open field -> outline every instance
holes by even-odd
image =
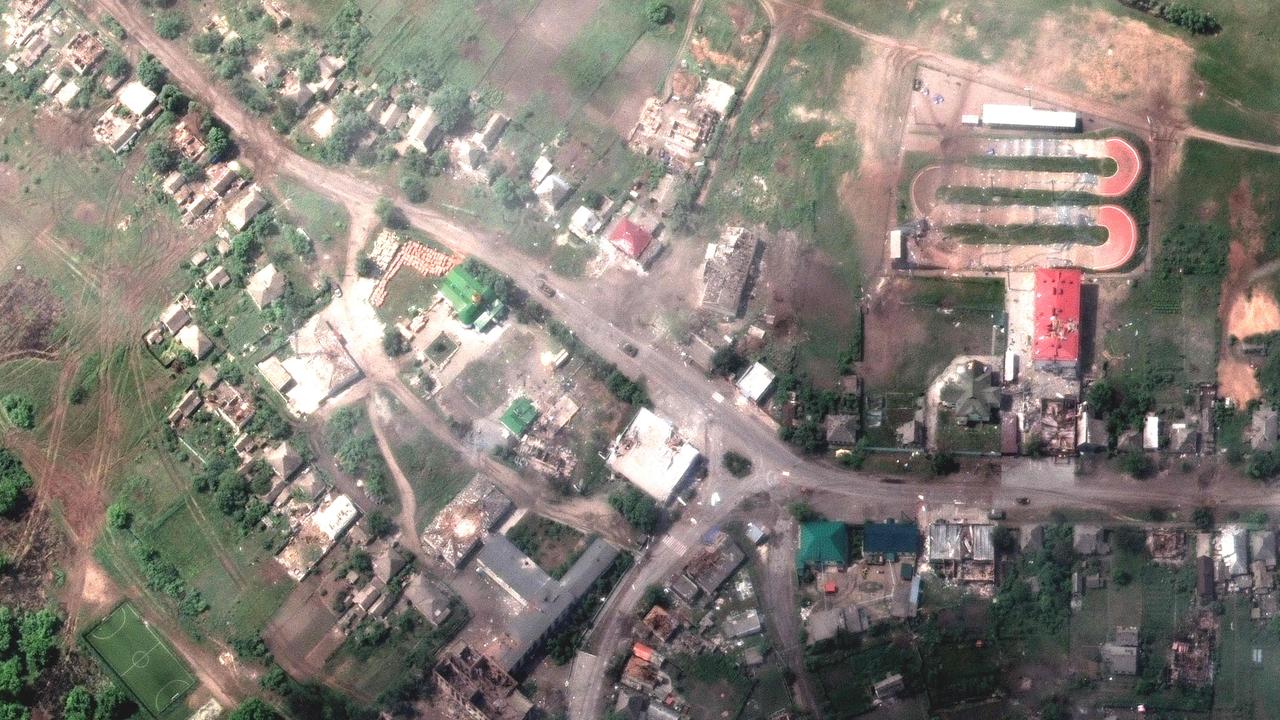
[[[426,526],[434,517],[473,477],[474,473],[453,448],[447,445],[424,427],[397,428],[391,440],[392,449],[397,463],[408,479],[413,489],[418,511],[417,524],[420,529]]]
[[[1003,354],[1003,335],[992,330],[1004,313],[1004,285],[1000,280],[949,280],[938,278],[896,278],[890,280],[866,313],[866,352],[860,368],[870,390],[921,394],[929,382],[956,356],[962,354]]]
[[[1260,720],[1274,714],[1274,709],[1280,706],[1280,685],[1270,680],[1280,673],[1280,641],[1271,627],[1259,624],[1249,618],[1250,605],[1246,599],[1236,597],[1226,602],[1226,613],[1222,618],[1218,646],[1215,653],[1218,662],[1212,716],[1214,720]],[[1261,652],[1261,662],[1254,662],[1254,652]]]
[[[197,686],[196,680],[166,642],[138,613],[130,603],[123,603],[84,634],[85,642],[104,663],[146,712],[153,718],[165,717],[181,698]]]

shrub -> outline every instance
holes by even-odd
[[[8,422],[19,429],[30,430],[35,427],[35,407],[31,400],[25,396],[14,393],[4,396],[0,401],[0,408]]]
[[[671,6],[662,0],[648,0],[644,7],[645,18],[654,26],[661,26],[671,22],[674,18],[674,13]]]
[[[174,40],[184,33],[188,28],[189,24],[186,18],[178,12],[166,12],[158,15],[155,21],[155,29],[157,34],[162,38],[168,40]]]
[[[124,501],[117,501],[108,506],[107,517],[108,523],[112,528],[121,530],[126,529],[131,525],[133,518],[132,512]]]
[[[651,534],[658,528],[659,512],[655,501],[646,494],[634,487],[628,486],[611,494],[608,500],[609,504],[635,529],[646,534]]]
[[[722,460],[723,465],[728,472],[735,477],[742,478],[750,474],[753,468],[753,463],[749,458],[733,450],[724,453]]]

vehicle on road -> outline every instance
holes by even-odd
[[[625,342],[620,345],[621,351],[629,357],[635,358],[638,355],[639,349],[633,344],[629,342]]]
[[[988,519],[993,520],[1004,520],[1006,517],[1006,512],[1002,509],[992,508],[988,513]]]
[[[538,289],[542,294],[548,298],[553,298],[557,295],[556,290],[544,281],[540,281],[538,285]]]
[[[1017,504],[1022,505],[1029,505],[1029,498],[1024,496],[1016,498]]]

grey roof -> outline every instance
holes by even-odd
[[[1255,410],[1252,416],[1249,432],[1249,441],[1253,450],[1264,451],[1269,451],[1274,449],[1280,436],[1280,420],[1275,409],[1265,405]]]
[[[992,541],[993,525],[976,525],[945,523],[939,523],[929,526],[929,547],[928,560],[933,561],[960,561],[969,560],[989,562],[994,560],[994,549]]]
[[[1091,555],[1108,554],[1110,550],[1109,546],[1104,540],[1104,532],[1102,528],[1096,525],[1076,525],[1073,530],[1073,546],[1076,552],[1083,555]]]
[[[1262,561],[1267,568],[1275,568],[1277,561],[1276,536],[1274,531],[1270,530],[1252,531],[1249,534],[1251,557],[1254,561]]]
[[[979,422],[989,422],[993,413],[1001,405],[1000,390],[995,381],[994,373],[979,361],[970,361],[957,374],[954,379],[943,387],[940,394],[940,399],[951,407],[958,421]]]
[[[558,590],[558,584],[504,535],[495,534],[488,537],[477,556],[478,566],[524,605],[540,608],[554,600]]]
[[[539,602],[529,604],[518,614],[508,620],[490,655],[500,665],[509,670],[517,668],[550,630],[555,626],[609,567],[620,552],[602,539],[596,539],[582,554],[561,580],[555,581],[539,569],[533,573],[525,564],[536,566],[503,536],[494,535],[487,540],[477,560],[487,557],[494,563],[489,572],[501,571],[508,574],[500,576],[508,586],[517,585]],[[513,548],[518,557],[510,555]],[[488,551],[492,543],[494,550]]]
[[[828,415],[825,419],[825,432],[827,443],[834,445],[854,445],[857,441],[857,437],[860,427],[860,418],[854,415],[843,414],[839,415]]]
[[[838,608],[815,611],[810,614],[806,622],[807,639],[809,644],[820,642],[834,638],[844,626],[843,610]]]
[[[723,626],[724,634],[731,639],[735,639],[760,633],[763,629],[761,619],[757,610],[753,608],[728,615],[724,621]]]
[[[1133,675],[1137,674],[1138,656],[1138,648],[1134,646],[1123,646],[1112,643],[1105,643],[1101,649],[1101,654],[1104,661],[1115,675]]]
[[[712,595],[722,585],[745,560],[745,554],[727,534],[722,534],[715,545],[702,551],[685,567],[685,573],[705,594]]]

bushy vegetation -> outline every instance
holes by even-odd
[[[8,423],[19,429],[30,430],[35,427],[36,416],[34,403],[27,396],[15,393],[11,393],[0,399],[0,409]]]
[[[1073,547],[1073,532],[1070,526],[1060,525],[1045,529],[1043,548],[1013,567],[1000,585],[992,611],[995,634],[999,640],[1009,642],[1040,633],[1055,633],[1065,631],[1070,616],[1071,574],[1076,557]],[[1038,579],[1040,590],[1039,594],[1032,593],[1027,581],[1033,576]]]
[[[209,605],[198,590],[191,588],[181,576],[176,566],[162,556],[160,552],[145,541],[139,541],[135,544],[134,551],[138,566],[144,577],[146,586],[150,589],[167,595],[177,603],[180,615],[194,617],[209,609]]]
[[[724,453],[722,460],[724,468],[733,476],[739,478],[745,477],[751,473],[753,468],[753,463],[751,459],[740,453],[731,450]]]
[[[24,506],[26,498],[25,492],[33,484],[32,479],[17,456],[6,448],[0,448],[0,516],[12,516]]]
[[[364,409],[356,406],[348,406],[334,413],[325,429],[326,440],[340,469],[347,473],[364,479],[366,493],[377,502],[387,502],[390,498],[387,471],[374,435],[368,424]]]
[[[651,534],[657,530],[660,514],[654,499],[630,484],[610,494],[608,501],[611,507],[617,511],[634,529],[646,534]]]
[[[49,608],[23,610],[0,604],[0,718],[22,720],[31,717],[29,708],[35,707],[35,693],[44,672],[58,660],[60,652],[59,632],[64,622],[57,612]],[[122,701],[110,704],[111,708],[132,709]],[[83,693],[78,693],[69,710],[75,710],[83,703],[77,698]],[[104,701],[119,694],[103,691]],[[64,717],[75,717],[69,711]]]
[[[1159,18],[1197,35],[1213,35],[1221,31],[1222,27],[1218,20],[1208,11],[1179,2],[1162,2],[1158,0],[1120,0],[1123,4]]]

